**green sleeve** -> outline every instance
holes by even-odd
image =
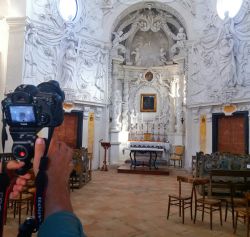
[[[86,237],[86,235],[84,234],[82,225],[80,221],[73,213],[64,211],[62,211],[53,214],[47,217],[44,222],[40,227],[38,233],[38,237]]]

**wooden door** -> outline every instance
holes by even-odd
[[[241,115],[234,115],[236,116],[220,117],[218,121],[218,151],[221,152],[227,152],[237,154],[244,154],[245,152],[245,136],[244,117]]]
[[[63,123],[59,127],[55,128],[55,131],[54,131],[57,135],[60,141],[64,141],[67,145],[74,149],[79,148],[82,146],[82,129],[83,117],[81,112],[72,112],[70,113],[65,113],[64,115],[64,119]]]

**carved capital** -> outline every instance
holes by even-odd
[[[27,18],[25,17],[14,17],[12,18],[7,18],[6,21],[9,26],[9,31],[12,32],[20,32],[25,31],[26,21]]]
[[[101,119],[103,109],[99,107],[98,106],[95,110],[95,116],[96,120],[100,120],[100,117]]]
[[[83,118],[84,120],[88,120],[89,113],[91,109],[90,107],[85,106],[83,110]]]

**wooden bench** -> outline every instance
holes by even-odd
[[[209,171],[209,178],[210,182],[209,189],[209,194],[212,195],[212,188],[213,190],[217,188],[221,190],[225,189],[229,190],[229,186],[232,182],[237,189],[237,190],[241,190],[243,192],[250,188],[250,179],[249,181],[250,174],[250,170],[213,170]],[[222,177],[222,179],[220,180],[216,180],[214,179],[218,177]],[[225,179],[226,176],[229,179]]]

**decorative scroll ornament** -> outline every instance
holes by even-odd
[[[152,30],[154,32],[158,32],[162,27],[164,16],[161,14],[157,15],[152,12],[154,11],[149,11],[147,15],[142,15],[140,19],[138,21],[138,25],[140,30],[145,32],[146,31]]]
[[[224,105],[223,108],[223,112],[224,112],[226,116],[231,116],[233,112],[234,113],[236,110],[237,112],[237,106],[232,104],[227,104],[229,105]]]

